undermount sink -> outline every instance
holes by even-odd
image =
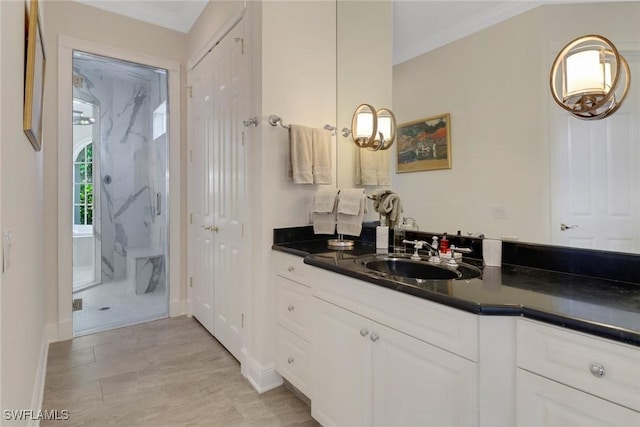
[[[477,268],[464,263],[459,263],[458,267],[452,267],[445,264],[437,264],[431,263],[425,260],[417,260],[411,259],[409,255],[397,254],[376,254],[362,256],[355,260],[357,264],[369,271],[374,272],[383,276],[391,276],[420,280],[462,280],[475,278],[481,276],[481,271]]]

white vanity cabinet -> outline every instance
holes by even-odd
[[[518,319],[517,330],[517,425],[522,426],[640,426],[640,349],[626,345],[526,319]]]
[[[312,416],[325,426],[465,426],[478,424],[477,375],[477,316],[442,305],[322,270],[311,283],[314,316],[311,352]]]
[[[276,335],[276,368],[279,373],[303,393],[309,395],[309,375],[310,325],[312,320],[310,287],[303,282],[305,274],[311,267],[304,264],[302,258],[274,252],[273,257],[275,271],[276,305],[276,318],[277,322]]]
[[[314,368],[312,414],[323,426],[451,426],[476,425],[476,368],[475,363],[438,348],[420,340],[328,302],[314,298],[316,318],[312,363]]]

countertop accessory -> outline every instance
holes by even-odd
[[[502,250],[502,241],[497,239],[488,239],[484,238],[482,242],[484,264],[487,266],[499,267],[501,266]]]

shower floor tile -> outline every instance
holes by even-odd
[[[156,289],[154,293],[139,295],[135,294],[133,283],[128,279],[117,281],[107,282],[73,293],[73,299],[82,298],[83,302],[83,309],[73,312],[73,320],[74,336],[84,335],[119,327],[167,317],[168,313],[168,305],[166,291],[164,287]]]

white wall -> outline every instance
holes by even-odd
[[[0,166],[2,203],[0,229],[12,229],[15,243],[11,250],[11,266],[2,276],[2,286],[0,290],[1,334],[1,409],[30,409],[34,400],[40,356],[43,349],[45,325],[45,278],[42,266],[45,261],[43,249],[44,238],[43,213],[43,152],[35,152],[22,130],[24,73],[24,27],[25,3],[21,1],[1,1],[0,6],[2,36],[0,50],[2,69],[0,87],[2,95],[0,99],[2,115]],[[50,141],[44,137],[43,150],[50,150]],[[50,56],[53,51],[45,51]]]
[[[58,134],[58,64],[57,57],[59,36],[64,35],[133,53],[186,63],[186,34],[166,29],[70,1],[48,1],[43,16],[46,29],[44,35],[46,52],[51,52],[48,56],[45,95],[44,130],[48,148],[44,150],[45,212],[45,250],[48,255],[45,260],[45,269],[47,280],[47,322],[53,324],[58,320],[58,284],[56,279],[58,275],[58,238],[57,234],[58,218]],[[182,268],[182,299],[186,298],[186,269]],[[183,122],[186,113],[184,91],[181,96],[181,118]],[[180,205],[184,214],[186,203],[184,186],[181,190]],[[186,258],[183,251],[179,255],[181,265],[186,265]],[[186,230],[186,225],[181,223],[182,237]],[[183,126],[181,140],[185,141],[185,130]],[[185,84],[183,71],[181,86]],[[186,246],[186,241],[182,241],[181,247]],[[182,151],[180,159],[185,159]],[[70,142],[60,141],[61,144]]]
[[[251,182],[253,209],[253,266],[251,281],[253,303],[251,325],[252,330],[251,355],[254,361],[263,367],[271,366],[274,359],[274,289],[271,281],[272,273],[270,260],[273,228],[308,224],[308,210],[317,185],[296,185],[286,179],[289,144],[287,130],[267,124],[266,119],[271,113],[281,116],[285,124],[295,123],[319,128],[327,124],[336,125],[336,34],[335,3],[323,1],[295,2],[271,1],[262,3],[260,36],[253,39],[260,42],[259,69],[253,70],[261,76],[261,100],[253,99],[256,109],[253,113],[262,119],[255,138],[251,142],[254,148],[260,148],[261,159],[253,159]]]
[[[396,66],[393,71],[393,109],[400,123],[451,112],[452,170],[394,174],[393,188],[403,196],[405,215],[417,217],[421,230],[457,232],[484,232],[488,237],[518,236],[521,241],[550,242],[549,126],[550,108],[558,108],[552,101],[548,82],[554,46],[557,50],[574,38],[589,33],[602,34],[617,43],[640,41],[640,2],[543,6]],[[504,209],[507,219],[493,218],[496,207]]]
[[[378,109],[392,107],[392,1],[338,1],[337,6],[337,85],[338,101],[337,105],[338,129],[350,128],[354,111],[359,104],[368,103]],[[354,173],[356,154],[360,154],[360,149],[356,147],[351,136],[345,137],[339,134],[337,143],[338,175],[338,188],[350,188],[355,186]],[[393,159],[388,150],[375,153]],[[368,217],[377,220],[380,216],[372,210]]]

